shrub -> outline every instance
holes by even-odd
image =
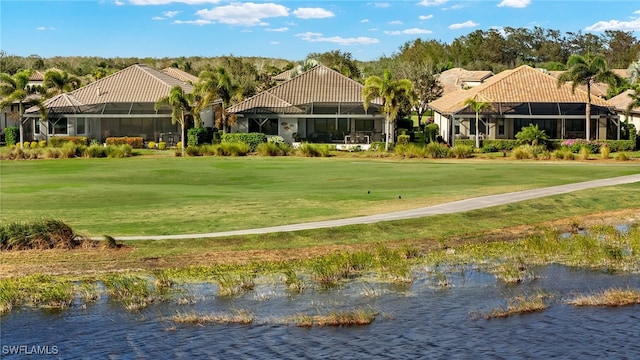
[[[101,145],[95,144],[93,144],[86,148],[84,152],[84,156],[91,158],[97,158],[106,157],[107,155],[107,151],[105,147]]]
[[[156,147],[156,143],[153,141],[149,141],[147,144],[147,148],[150,149],[155,149]]]
[[[569,148],[573,153],[579,153],[583,147],[587,147],[590,153],[598,153],[599,149],[602,144],[601,142],[587,140],[581,139],[569,139],[562,142],[561,146]]]
[[[600,153],[603,159],[609,159],[610,155],[610,149],[608,145],[608,144],[604,143],[600,148]]]
[[[116,146],[112,145],[108,145],[106,148],[106,153],[108,157],[113,158],[119,158],[130,157],[132,154],[132,147],[129,145],[125,144],[123,145]]]
[[[326,157],[330,156],[330,149],[328,145],[324,144],[301,143],[297,150],[300,155],[307,157]]]
[[[52,147],[61,147],[65,144],[69,142],[73,143],[77,145],[87,145],[88,141],[87,137],[81,136],[54,136],[49,138],[49,145]]]
[[[0,228],[0,249],[7,250],[46,249],[58,248],[71,249],[82,245],[83,240],[78,238],[69,225],[59,220],[38,220],[29,222],[14,222],[2,225]]]
[[[37,141],[32,141],[30,145],[30,148],[33,149],[37,149],[39,144]]]
[[[179,141],[178,143],[177,141],[176,148],[180,150],[181,148],[182,150],[182,145],[183,145],[181,141]]]
[[[161,150],[165,150],[166,148],[166,142],[162,141],[158,143],[158,149]]]
[[[46,148],[47,146],[47,142],[46,140],[42,140],[38,142],[38,147],[41,148]]]
[[[45,157],[48,158],[53,159],[61,157],[61,153],[60,149],[52,147],[49,147],[45,149]]]
[[[426,158],[426,152],[425,147],[412,144],[402,144],[398,143],[394,150],[398,156],[409,158]]]
[[[437,124],[430,122],[431,123],[427,123],[424,127],[424,130],[425,142],[432,142],[436,141],[436,138],[439,132],[439,128]]]
[[[254,152],[257,147],[260,143],[266,142],[266,135],[262,133],[227,133],[222,136],[222,143],[243,143],[249,146],[249,152]]]
[[[636,145],[634,140],[605,140],[601,141],[602,147],[606,144],[609,148],[611,152],[632,151],[635,149],[635,145]]]
[[[536,159],[540,156],[546,153],[546,148],[541,145],[536,146],[528,145],[524,145],[519,147],[518,147],[513,150],[513,154],[514,158],[519,159]]]
[[[622,161],[627,161],[631,158],[629,156],[626,152],[620,152],[615,154],[615,160]]]
[[[481,149],[481,152],[484,153],[490,153],[497,152],[499,151],[495,145],[491,144],[484,144]]]
[[[24,149],[28,149],[30,148],[30,144],[32,144],[28,141],[26,141],[22,143],[22,148]]]
[[[222,143],[220,145],[222,149],[225,156],[244,156],[248,154],[249,152],[249,145],[245,143]]]
[[[580,156],[582,160],[588,160],[591,152],[590,153],[590,148],[586,146],[580,148]]]
[[[267,142],[276,144],[280,145],[282,144],[286,144],[283,137],[279,136],[270,136],[268,137],[267,138]]]
[[[410,142],[410,135],[398,135],[397,140],[398,145],[408,145]]]
[[[107,145],[128,145],[132,148],[139,149],[143,148],[144,141],[142,137],[130,137],[124,136],[126,137],[109,137],[105,140]]]
[[[17,144],[19,140],[19,128],[17,127],[6,127],[5,130],[5,139],[6,143],[8,146]]]
[[[290,147],[285,143],[277,143],[270,141],[268,142],[259,144],[257,148],[256,147],[256,151],[259,155],[266,156],[284,156],[288,155],[290,151]]]
[[[473,152],[473,147],[465,145],[456,144],[451,150],[452,155],[456,158],[460,159],[465,158],[469,158],[472,156]]]
[[[185,155],[190,156],[200,156],[201,154],[198,146],[197,146],[190,145],[185,148]]]
[[[77,145],[73,142],[70,141],[65,143],[64,144],[60,150],[60,157],[65,158],[72,158],[77,156],[78,154],[78,145]]]
[[[188,129],[187,134],[187,142],[188,146],[197,146],[210,143],[212,142],[213,134],[212,130],[208,128],[199,127],[195,128]]]
[[[427,156],[431,158],[446,158],[450,157],[450,148],[449,148],[445,145],[441,143],[436,142],[432,142],[432,143],[427,144],[425,148],[426,153],[426,157]]]
[[[515,136],[520,142],[535,146],[543,144],[548,140],[548,136],[546,134],[544,130],[540,130],[538,126],[539,125],[529,124],[529,126],[522,128]]]
[[[575,155],[569,148],[563,147],[563,148],[556,150],[552,153],[552,157],[553,159],[562,160],[573,160],[575,159]]]

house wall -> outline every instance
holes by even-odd
[[[438,125],[440,133],[440,134],[447,142],[451,143],[450,130],[449,128],[450,120],[449,118],[435,111],[433,115],[434,123]]]

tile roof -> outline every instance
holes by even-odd
[[[605,83],[595,83],[591,85],[591,94],[597,96],[602,97],[602,98],[606,97],[609,85]],[[627,79],[629,76],[629,72],[625,69],[610,69],[613,73],[622,78]],[[549,74],[554,77],[557,78],[565,71],[548,71]],[[586,92],[587,90],[586,85],[578,85],[577,88]]]
[[[578,89],[573,93],[569,84],[565,84],[561,87],[557,87],[557,79],[536,69],[524,65],[514,69],[504,71],[488,79],[482,84],[467,90],[461,90],[445,95],[429,104],[431,108],[443,114],[450,114],[459,112],[465,109],[464,101],[469,98],[473,98],[479,101],[495,103],[584,103],[587,96],[585,91]],[[605,107],[611,107],[610,103],[592,94],[592,104]]]
[[[195,84],[199,81],[198,77],[191,74],[180,69],[172,67],[168,67],[163,69],[160,71],[179,80],[188,83]]]
[[[614,106],[615,110],[625,112],[627,108],[632,101],[630,96],[633,92],[633,90],[629,89],[614,97],[608,100],[613,106]],[[632,112],[640,113],[640,107],[633,107]]]
[[[264,91],[229,108],[229,112],[236,113],[260,109],[278,109],[289,112],[306,112],[301,108],[294,109],[290,108],[315,103],[346,103],[363,104],[362,93],[363,85],[323,65],[319,65],[281,84]]]
[[[461,68],[452,68],[439,74],[438,79],[443,88],[443,94],[448,94],[464,87],[467,82],[481,82],[489,78],[494,75],[492,71],[472,71]]]
[[[289,69],[276,75],[272,77],[272,80],[280,82],[290,80],[292,76],[291,76],[293,69]]]
[[[171,88],[176,85],[180,86],[187,92],[192,92],[195,87],[180,80],[145,65],[136,64],[128,67],[104,78],[98,80],[66,94],[64,101],[70,101],[76,105],[88,106],[107,103],[154,103],[162,97],[167,96]],[[46,107],[60,104],[61,99],[59,95],[45,102]],[[28,113],[36,113],[33,107],[27,110]]]

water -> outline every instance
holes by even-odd
[[[232,298],[217,298],[215,285],[193,285],[188,289],[197,297],[195,304],[179,305],[172,303],[154,304],[138,312],[131,312],[104,298],[86,307],[76,306],[68,310],[53,313],[29,308],[16,309],[1,318],[2,358],[13,359],[21,356],[6,354],[9,345],[48,346],[57,353],[41,356],[32,354],[28,358],[141,359],[183,359],[202,358],[225,359],[313,359],[328,358],[351,359],[473,359],[480,358],[503,359],[603,359],[640,359],[640,305],[615,308],[595,307],[574,307],[563,302],[577,293],[590,293],[614,287],[640,288],[640,275],[623,275],[577,270],[558,265],[533,269],[538,279],[514,286],[498,282],[492,275],[474,271],[447,275],[453,287],[441,288],[433,276],[422,270],[414,272],[416,280],[408,286],[353,281],[341,287],[322,291],[312,290],[297,295],[289,293],[277,282],[260,284],[254,291]],[[321,327],[305,328],[283,323],[282,319],[295,314],[327,314],[331,310],[370,307],[379,312],[373,324],[356,327]],[[505,298],[534,293],[540,289],[556,295],[547,311],[489,320],[474,315],[505,305]],[[218,313],[244,309],[254,314],[256,321],[253,325],[179,324],[169,318],[177,313]]]

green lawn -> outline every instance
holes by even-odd
[[[50,218],[62,219],[77,231],[89,235],[152,235],[207,232],[259,227],[358,216],[424,206],[477,196],[639,173],[640,167],[631,163],[590,164],[574,162],[553,162],[488,160],[442,161],[385,159],[268,157],[224,158],[216,157],[173,158],[134,157],[122,159],[70,159],[0,162],[1,180],[0,215],[4,221]],[[631,185],[632,192],[637,192],[638,187]],[[615,197],[604,200],[615,202]]]

